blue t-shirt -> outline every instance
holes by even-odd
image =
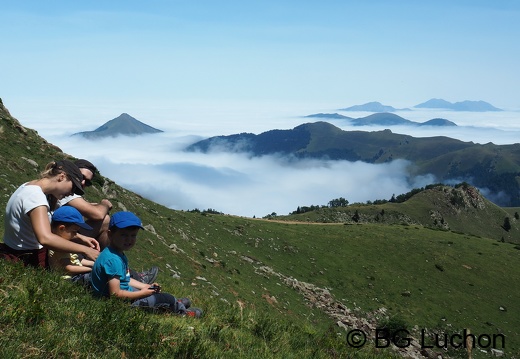
[[[92,269],[91,280],[95,296],[103,296],[107,297],[110,296],[108,285],[109,280],[116,277],[120,279],[120,290],[133,291],[133,288],[129,285],[130,281],[130,273],[128,264],[128,260],[125,254],[117,252],[109,246],[102,251],[96,260]]]

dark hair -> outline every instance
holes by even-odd
[[[97,171],[97,169],[92,163],[87,160],[83,159],[79,159],[74,162],[79,169],[84,168],[89,170],[95,175]]]
[[[76,224],[74,223],[69,222],[55,221],[51,221],[51,230],[55,230],[57,228],[61,225],[64,225],[66,229],[67,228],[71,227],[71,226]]]

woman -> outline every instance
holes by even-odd
[[[47,267],[47,249],[84,254],[88,258],[95,260],[99,254],[99,243],[93,239],[85,236],[85,245],[68,241],[51,232],[50,219],[50,212],[51,208],[49,202],[58,200],[73,193],[84,194],[81,184],[83,177],[78,167],[68,159],[48,163],[40,178],[23,184],[14,192],[7,203],[4,221],[4,243],[0,250],[6,256],[20,260],[26,265],[38,267]]]

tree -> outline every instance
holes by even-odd
[[[341,207],[347,207],[349,203],[349,201],[342,197],[340,197],[340,198],[329,201],[328,205],[330,208]]]

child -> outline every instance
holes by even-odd
[[[124,252],[129,250],[135,245],[139,229],[144,229],[139,218],[134,213],[121,211],[113,214],[110,220],[108,233],[109,244],[101,253],[94,263],[91,279],[94,294],[99,297],[109,297],[113,295],[117,297],[126,299],[132,302],[132,306],[154,309],[164,309],[176,313],[199,318],[202,314],[201,309],[194,308],[188,309],[190,305],[189,299],[185,298],[178,300],[172,295],[167,293],[161,293],[160,287],[157,283],[147,284],[130,277],[128,260]]]
[[[86,285],[90,285],[90,275],[94,262],[86,259],[80,254],[58,251],[48,250],[48,256],[49,266],[51,270],[56,270],[64,274],[63,278],[70,279],[73,281]],[[63,206],[54,211],[51,222],[51,232],[69,241],[75,238],[80,228],[89,230],[92,228],[85,223],[83,218],[79,211],[73,207],[69,206]]]

